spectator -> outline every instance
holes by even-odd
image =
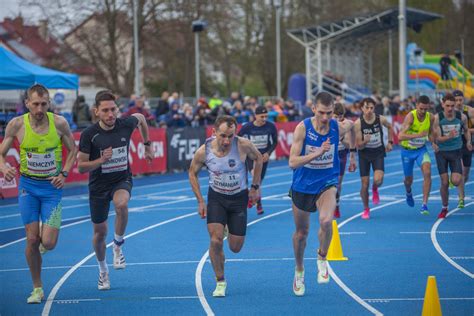
[[[183,106],[183,118],[185,122],[186,126],[192,126],[192,123],[194,119],[194,115],[192,106],[188,103],[185,103]]]
[[[176,101],[172,103],[171,104],[170,110],[167,116],[166,122],[168,128],[175,128],[184,127],[187,125],[186,124],[183,113],[180,111],[180,107],[178,102]]]
[[[243,109],[242,103],[238,100],[236,102],[235,100],[233,107],[231,111],[231,115],[234,116],[238,124],[249,122],[251,114],[247,111]]]
[[[208,118],[214,122],[217,118],[218,117],[224,115],[231,115],[232,106],[229,102],[225,101],[226,102],[223,102],[222,106],[217,107],[212,110],[209,114]]]
[[[449,69],[452,62],[450,57],[448,54],[444,54],[440,59],[439,64],[440,64],[441,72],[441,80],[451,80],[451,78],[450,69]]]
[[[169,102],[168,104],[169,93],[168,91],[164,91],[162,94],[157,106],[155,114],[157,120],[160,121],[164,121],[167,113],[169,112]]]
[[[127,112],[123,113],[122,116],[123,118],[128,117],[135,113],[139,113],[143,114],[147,122],[148,126],[151,126],[156,127],[157,125],[155,118],[148,110],[144,108],[144,98],[142,97],[137,97],[135,100],[135,106],[129,108]]]
[[[296,121],[299,116],[299,112],[294,103],[292,100],[288,100],[285,104],[284,112],[288,120],[288,121],[293,122],[291,121]]]
[[[221,106],[223,101],[221,100],[218,92],[215,92],[212,96],[209,101],[209,107],[211,110],[218,106]]]
[[[204,107],[198,107],[194,116],[193,122],[190,124],[194,127],[201,126],[206,126],[212,124],[212,122],[209,118]]]
[[[72,119],[75,124],[76,124],[78,130],[79,129],[84,129],[86,128],[92,124],[92,120],[91,111],[88,104],[85,102],[85,98],[83,95],[79,95],[75,101],[73,106],[72,109]]]
[[[265,108],[267,109],[268,113],[268,121],[272,122],[276,122],[277,117],[279,113],[276,111],[274,109],[273,103],[270,101],[266,101],[265,104]]]
[[[313,109],[312,111],[313,103],[311,99],[308,99],[305,104],[306,105],[302,107],[301,112],[301,119],[303,119],[314,116]]]

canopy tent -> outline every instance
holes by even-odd
[[[35,83],[39,83],[50,89],[66,89],[77,90],[79,86],[79,76],[77,75],[58,71],[39,66],[29,62],[21,58],[4,48],[0,46],[0,90],[11,90],[26,89]]]

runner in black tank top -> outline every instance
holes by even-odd
[[[364,209],[362,219],[370,219],[370,211],[368,203],[368,191],[370,176],[370,167],[372,166],[374,173],[372,190],[373,194],[373,204],[379,204],[378,188],[382,185],[384,173],[384,164],[385,152],[392,151],[393,137],[392,127],[385,117],[374,113],[375,101],[370,98],[362,99],[361,106],[363,113],[359,119],[355,122],[356,140],[356,144],[358,149],[359,163],[359,167],[361,179],[361,198],[363,202]],[[383,142],[383,125],[388,129],[388,144],[385,146]]]

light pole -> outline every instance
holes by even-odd
[[[196,99],[200,98],[200,55],[199,42],[199,33],[203,31],[207,25],[207,22],[203,20],[196,20],[192,22],[192,30],[194,34],[195,40],[195,75],[196,95]]]
[[[406,12],[406,0],[399,0],[399,13],[398,17],[399,29],[399,91],[401,100],[405,99],[407,95],[407,91],[406,80],[407,79],[406,72]]]
[[[138,9],[137,0],[133,0],[133,27],[134,49],[134,61],[135,69],[134,73],[135,77],[134,92],[136,96],[138,96],[142,93],[140,93],[141,89],[140,84],[140,78],[139,55],[139,51],[138,28],[138,24],[137,13]]]
[[[422,50],[420,48],[416,48],[414,51],[414,58],[416,79],[415,90],[416,90],[415,95],[418,96],[419,96],[419,75],[418,68],[419,62],[418,64],[419,59],[422,54]]]
[[[281,86],[281,54],[280,33],[280,26],[281,8],[281,4],[279,0],[277,0],[276,2],[275,0],[276,14],[276,77],[277,95],[279,99],[280,99],[282,95]]]

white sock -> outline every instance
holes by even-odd
[[[124,238],[124,235],[119,235],[115,233],[114,232],[114,237],[117,242],[122,242]]]
[[[107,264],[105,259],[102,261],[97,261],[99,265],[99,267],[100,273],[109,272]]]

